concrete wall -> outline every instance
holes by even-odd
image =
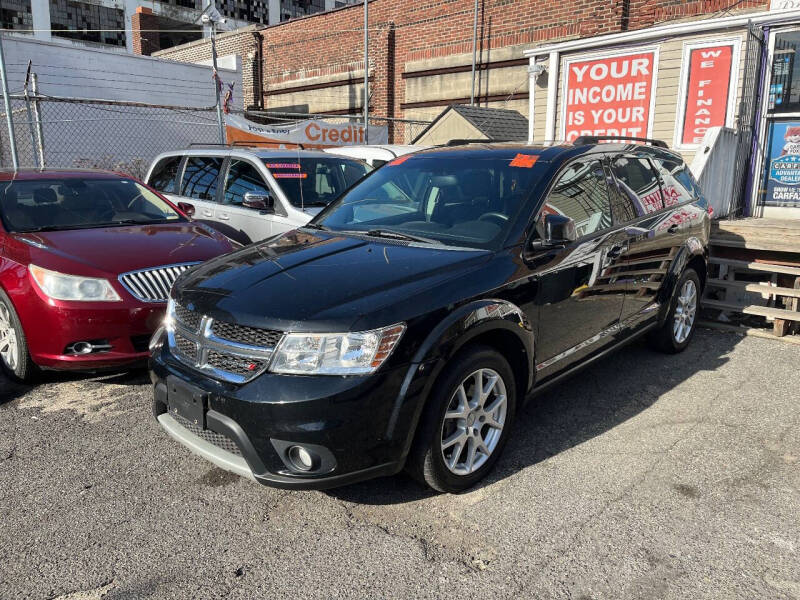
[[[191,143],[213,143],[219,141],[215,110],[193,111],[189,109],[213,107],[216,102],[210,67],[90,48],[44,42],[25,36],[4,36],[3,42],[9,77],[9,87],[13,94],[22,92],[28,60],[32,60],[32,71],[38,74],[40,94],[48,96],[132,102],[183,107],[188,109],[174,110],[148,107],[77,102],[40,101],[45,152],[45,165],[53,167],[89,166],[127,171],[139,177],[155,155],[166,150],[185,147]],[[32,140],[23,100],[13,100],[12,110],[21,165],[34,167],[36,142]],[[234,108],[241,109],[243,102],[241,91],[241,68],[235,71],[219,70],[224,82],[235,81]],[[0,166],[11,166],[7,132],[4,124],[0,131]]]
[[[197,107],[206,107],[215,104],[215,92],[209,67],[115,52],[104,49],[73,46],[45,42],[21,35],[4,35],[3,45],[9,77],[9,87],[12,93],[22,91],[28,62],[32,60],[32,70],[37,73],[40,93],[54,96],[131,101]],[[240,63],[237,70],[219,69],[222,80],[235,82],[235,107],[242,108],[241,79]]]

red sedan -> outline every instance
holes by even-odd
[[[11,375],[21,380],[29,379],[37,368],[92,370],[132,365],[147,358],[150,336],[162,321],[171,284],[181,273],[196,264],[234,249],[229,239],[205,226],[194,222],[162,196],[135,179],[106,171],[36,171],[0,172],[0,362]]]

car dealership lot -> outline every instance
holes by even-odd
[[[291,492],[266,488],[220,471],[171,441],[152,418],[149,380],[145,373],[98,377],[52,374],[34,388],[0,382],[0,598],[396,598],[400,597],[743,598],[800,598],[800,414],[797,403],[799,346],[700,330],[694,343],[680,356],[664,357],[636,343],[554,389],[520,414],[508,448],[488,480],[463,496],[435,495],[401,475],[326,492]]]

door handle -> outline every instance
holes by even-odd
[[[679,223],[678,225],[677,223],[672,225],[667,229],[668,233],[673,234],[677,233],[679,229]]]
[[[213,215],[213,212],[209,210],[203,210],[203,216],[210,217],[214,216]]]
[[[218,216],[220,220],[229,220],[229,215],[225,213],[219,213]]]

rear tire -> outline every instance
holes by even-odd
[[[21,324],[13,305],[4,291],[0,288],[0,367],[13,379],[21,382],[30,381],[37,369],[31,358],[28,350],[27,343]]]
[[[652,348],[662,352],[673,354],[684,351],[689,344],[695,332],[701,292],[702,288],[699,277],[695,270],[691,268],[687,268],[682,275],[675,288],[665,322],[661,328],[652,332],[647,338]]]
[[[406,466],[407,471],[419,481],[440,492],[458,493],[474,485],[490,472],[502,452],[514,421],[517,395],[514,374],[507,360],[494,349],[483,346],[472,346],[458,353],[443,370],[425,407]]]

